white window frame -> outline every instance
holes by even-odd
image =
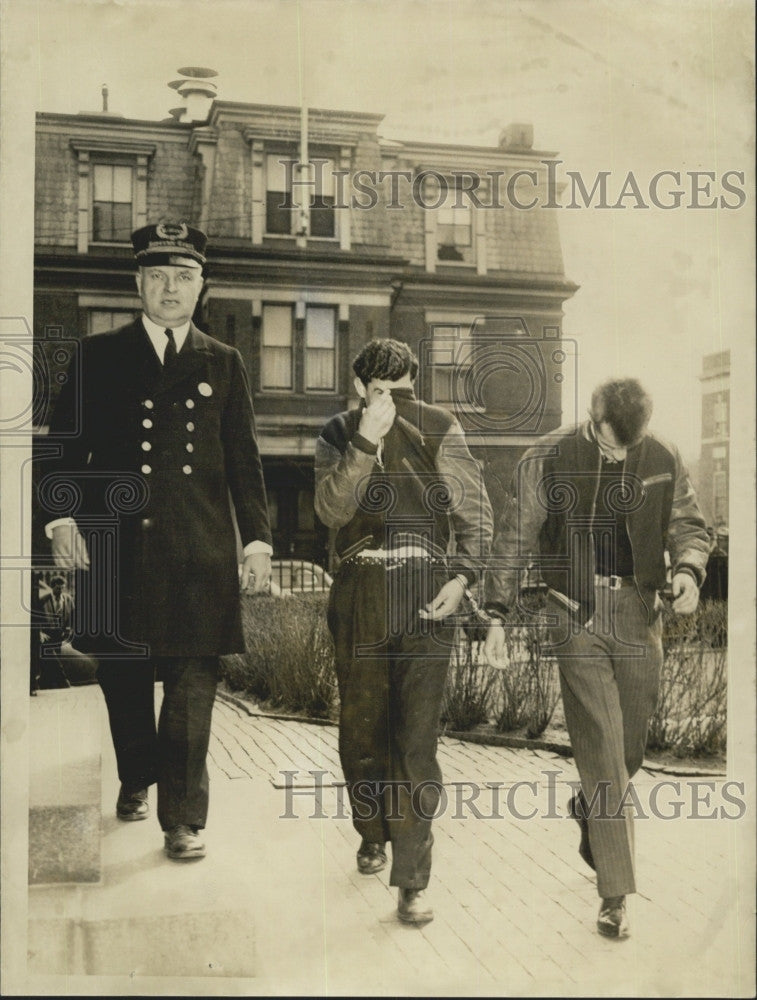
[[[336,195],[333,189],[333,173],[341,159],[337,150],[326,153],[310,152],[310,162],[318,161],[320,170],[312,167],[312,180],[315,186],[302,187],[294,182],[306,178],[296,177],[299,160],[299,153],[292,149],[280,151],[268,148],[264,152],[264,236],[269,238],[292,239],[297,238],[300,224],[300,201],[297,194],[306,195],[309,199],[322,193],[318,189],[321,182],[331,175],[333,205],[331,210],[333,221],[333,234],[329,236],[318,236],[308,232],[307,239],[327,243],[340,243],[339,211],[336,206]],[[268,227],[268,197],[274,190],[285,198],[288,194],[291,204],[290,211],[290,224],[288,232],[271,231]],[[292,162],[291,172],[292,190],[279,192],[270,187],[269,177],[274,168],[286,173],[287,167],[281,161]]]
[[[296,393],[296,330],[295,307],[294,303],[270,302],[264,302],[262,308],[260,334],[260,388],[262,393],[281,395],[291,395]],[[266,325],[266,311],[275,309],[288,312],[290,319],[289,361],[290,369],[290,386],[277,386],[267,385],[265,381],[265,351],[270,348],[281,349],[281,345],[274,344],[270,345],[265,345]]]
[[[316,304],[307,304],[305,312],[305,318],[303,342],[302,348],[303,352],[303,388],[306,394],[323,395],[333,395],[338,392],[339,372],[339,354],[338,350],[339,334],[339,310],[335,306]],[[330,312],[332,317],[333,347],[329,349],[321,348],[313,348],[308,346],[308,317],[311,312]],[[308,352],[312,350],[328,350],[332,355],[332,385],[328,387],[314,387],[308,385]]]
[[[125,166],[132,168],[132,230],[147,224],[147,177],[149,161],[154,154],[156,147],[154,143],[117,139],[104,139],[86,136],[72,138],[70,144],[77,158],[78,178],[78,214],[77,249],[79,253],[87,253],[91,246],[124,246],[130,244],[130,232],[123,241],[95,241],[93,235],[94,165]]]

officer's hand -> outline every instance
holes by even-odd
[[[674,599],[671,609],[677,614],[691,614],[696,610],[699,599],[699,588],[690,574],[686,573],[677,573],[672,579],[672,591]]]
[[[487,629],[487,635],[484,647],[484,657],[490,666],[499,670],[506,669],[509,665],[509,660],[507,654],[505,639],[505,632],[502,624],[493,622]]]
[[[271,576],[271,556],[267,553],[253,553],[245,557],[242,566],[240,585],[243,591],[248,590],[248,585],[252,583],[250,593],[259,593],[267,591]]]
[[[79,532],[75,523],[58,525],[52,529],[51,549],[55,565],[62,568],[88,569],[90,564],[85,541]]]
[[[376,395],[363,411],[357,432],[373,444],[377,444],[389,431],[394,421],[396,411],[394,402],[390,394],[386,393],[382,395]]]

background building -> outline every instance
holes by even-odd
[[[378,135],[381,115],[230,102],[217,99],[213,71],[187,67],[171,85],[183,99],[164,121],[131,120],[111,112],[37,115],[34,332],[47,363],[39,367],[47,381],[37,395],[36,425],[43,431],[71,340],[122,325],[139,312],[129,236],[133,229],[163,217],[184,219],[209,233],[207,280],[195,319],[200,327],[239,349],[250,375],[273,523],[275,554],[327,563],[328,539],[313,513],[313,458],[315,438],[326,419],[354,402],[350,362],[365,341],[379,335],[406,339],[421,356],[420,396],[454,408],[466,429],[471,447],[484,464],[493,502],[507,485],[516,457],[535,434],[559,425],[565,353],[561,349],[562,304],[577,288],[565,278],[555,211],[548,208],[523,209],[539,190],[541,203],[549,201],[548,169],[555,154],[534,150],[531,125],[508,125],[495,148],[389,141]]]
[[[698,474],[699,482],[698,494],[707,523],[718,531],[727,535],[729,502],[729,448],[730,426],[730,350],[706,355],[703,359],[701,380],[702,392],[702,412],[701,449]]]

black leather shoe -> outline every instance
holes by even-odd
[[[118,818],[125,821],[136,821],[145,819],[149,816],[148,793],[147,788],[128,791],[122,783],[116,805],[116,813]]]
[[[608,937],[622,939],[629,936],[630,929],[626,911],[626,905],[625,896],[617,896],[603,899],[601,905],[596,927],[601,935]]]
[[[424,890],[409,888],[399,888],[398,916],[401,921],[411,924],[420,925],[427,923],[433,920],[434,915],[432,910],[428,905],[425,899]]]
[[[569,815],[578,822],[581,832],[581,837],[578,850],[581,857],[592,870],[596,870],[589,839],[588,826],[588,822],[583,809],[582,810],[583,799],[577,801],[576,797],[572,797],[568,802]]]
[[[360,847],[357,853],[357,866],[359,873],[367,875],[377,873],[384,869],[387,863],[387,857],[384,843],[372,842],[363,839]]]
[[[169,830],[164,832],[164,849],[170,859],[179,861],[203,858],[206,853],[206,848],[196,829],[186,825],[179,825]]]

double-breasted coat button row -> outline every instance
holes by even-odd
[[[212,395],[212,389],[205,383],[201,383],[198,388],[203,397]],[[149,417],[145,417],[142,421],[142,427],[148,430],[153,428],[153,420]],[[142,401],[142,406],[149,411],[154,410],[154,401],[147,399]],[[140,443],[143,451],[148,452],[152,450],[152,445],[150,441],[145,440]],[[151,474],[153,468],[148,464],[143,464],[140,471],[145,475]],[[182,467],[183,474],[191,475],[193,470],[191,465],[185,463]],[[190,410],[195,409],[195,401],[190,398],[185,401],[186,408]],[[186,430],[191,433],[195,430],[195,423],[189,420],[186,424]],[[187,442],[184,449],[189,453],[193,453],[195,445],[191,442]],[[145,520],[142,526],[148,526]]]

